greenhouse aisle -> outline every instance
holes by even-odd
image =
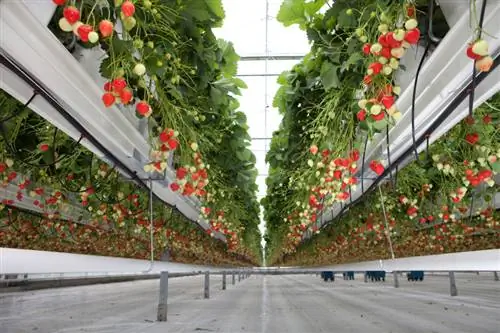
[[[401,279],[401,288],[395,290],[390,279],[383,283],[364,283],[360,275],[356,281],[345,281],[339,278],[333,283],[325,283],[317,276],[253,276],[233,286],[229,282],[227,291],[221,291],[221,277],[217,276],[211,278],[211,300],[202,299],[202,277],[177,278],[169,280],[169,314],[167,323],[155,323],[158,281],[147,281],[36,291],[20,293],[0,294],[0,333],[36,332],[41,333],[63,333],[78,332],[115,333],[203,332],[364,332],[454,332],[488,332],[497,333],[500,326],[500,283],[493,281],[492,273],[478,275],[457,275],[458,297],[448,297],[448,278],[443,276],[428,276],[424,282],[414,283]]]

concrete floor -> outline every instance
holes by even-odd
[[[253,276],[233,286],[229,277],[228,290],[221,291],[221,276],[211,277],[211,300],[203,299],[203,276],[170,279],[169,284],[169,308],[168,323],[155,322],[158,297],[159,282],[155,280],[0,294],[0,333],[23,333],[27,332],[48,333],[148,333],[181,332],[293,332],[302,333],[313,332],[430,333],[485,332],[500,333],[500,282],[493,281],[493,274],[478,275],[459,273],[456,277],[459,296],[450,298],[448,278],[443,276],[427,276],[424,282],[413,283],[401,278],[399,290],[394,288],[390,276],[386,282],[364,283],[361,275],[354,281],[345,281],[339,278],[333,283],[323,281],[317,276]]]

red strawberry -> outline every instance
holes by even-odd
[[[49,145],[47,144],[40,144],[39,149],[39,150],[43,152],[47,152],[49,149]]]
[[[384,47],[390,47],[390,45],[387,40],[387,36],[385,33],[384,35],[380,35],[378,39],[378,43],[380,44]]]
[[[124,16],[126,17],[130,17],[134,15],[135,11],[135,7],[133,3],[131,1],[127,0],[122,5],[121,10]]]
[[[102,20],[99,24],[99,30],[102,36],[104,37],[108,37],[112,35],[113,31],[113,24],[111,21],[107,20]]]
[[[172,138],[170,139],[169,139],[167,143],[171,150],[175,150],[176,149],[178,145],[178,141],[176,139]]]
[[[150,111],[150,107],[148,103],[145,101],[141,101],[137,104],[136,108],[137,112],[141,115],[143,116],[147,115]]]
[[[367,85],[370,85],[372,82],[372,77],[370,75],[366,75],[363,80],[363,83]]]
[[[115,102],[115,97],[112,93],[108,92],[107,92],[102,96],[102,100],[105,106],[108,107],[112,106]]]
[[[397,48],[401,46],[402,43],[394,38],[394,33],[391,31],[386,34],[386,40],[389,45],[389,47],[393,48]]]
[[[163,131],[162,131],[159,136],[160,141],[164,143],[168,141],[170,138],[171,137],[167,132]]]
[[[356,161],[359,160],[360,155],[358,150],[356,149],[354,149],[350,154],[350,158],[352,161]]]
[[[80,38],[83,42],[88,42],[89,40],[89,33],[93,31],[93,27],[87,24],[82,24],[82,25],[78,27],[77,31]]]
[[[385,95],[381,100],[382,103],[386,109],[390,109],[393,106],[394,102],[394,96],[390,95]]]
[[[181,167],[176,170],[176,175],[177,179],[184,179],[188,172],[186,168],[182,167]]]
[[[371,64],[370,64],[368,68],[369,70],[370,68],[373,72],[373,74],[379,74],[383,67],[383,65],[379,62],[375,62]]]
[[[413,44],[417,44],[420,38],[420,31],[418,28],[414,28],[416,29],[411,30],[406,33],[405,39],[408,43]]]
[[[374,115],[372,114],[371,116],[373,120],[378,121],[380,121],[384,119],[385,117],[385,113],[383,112],[378,113],[380,114]]]
[[[104,90],[107,92],[109,92],[113,90],[113,88],[111,82],[106,82],[104,85]]]
[[[373,160],[369,163],[370,169],[372,169],[377,175],[381,175],[384,171],[385,168],[384,167],[380,162]]]
[[[481,58],[482,56],[475,54],[472,49],[473,49],[473,44],[469,44],[469,46],[467,48],[466,53],[468,57],[474,60],[477,60]]]
[[[5,163],[1,162],[0,165],[0,173],[6,172],[4,171],[7,169],[7,165]]]
[[[72,6],[69,6],[63,9],[63,15],[66,19],[71,25],[75,24],[80,18],[80,13],[78,9],[76,7]]]
[[[124,88],[120,93],[120,98],[122,103],[124,104],[128,104],[132,101],[133,97],[133,94],[132,90],[128,88]]]
[[[479,139],[479,135],[477,133],[473,133],[471,134],[467,134],[465,139],[468,143],[472,145],[476,144],[476,143]]]
[[[486,124],[490,124],[492,120],[491,116],[489,115],[485,115],[483,118],[483,123]]]
[[[115,91],[119,93],[120,92],[125,88],[126,88],[127,84],[126,80],[123,78],[117,78],[113,80],[112,85]]]
[[[367,43],[365,44],[364,44],[362,49],[364,54],[367,55],[371,54],[370,53],[371,44]]]
[[[381,52],[380,55],[385,58],[390,59],[392,57],[391,53],[391,49],[387,47],[384,47]]]
[[[59,5],[57,6],[61,6],[65,4],[66,0],[52,0],[54,4]]]
[[[176,183],[171,183],[170,186],[171,190],[175,192],[179,190],[180,186]]]
[[[413,6],[408,6],[407,9],[407,16],[412,17],[415,15],[415,7]]]
[[[366,118],[366,111],[364,110],[360,110],[357,114],[357,119],[360,121],[364,121]]]

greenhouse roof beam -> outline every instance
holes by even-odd
[[[272,61],[295,60],[299,60],[303,59],[305,55],[265,55],[263,56],[241,56],[239,60],[242,61],[266,61],[264,60]]]

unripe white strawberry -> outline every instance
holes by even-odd
[[[78,37],[79,37],[79,35],[78,28],[84,24],[80,21],[77,21],[74,25],[73,23],[72,29],[74,34]]]
[[[193,151],[197,151],[198,149],[198,144],[194,142],[190,144],[190,146]]]
[[[398,48],[393,48],[391,51],[391,55],[396,58],[402,58],[405,52],[404,48],[400,47]]]
[[[374,115],[378,115],[382,110],[382,107],[378,104],[373,105],[370,109],[370,113]]]
[[[382,45],[378,43],[374,43],[370,48],[370,52],[373,54],[375,54],[380,53],[382,49]]]
[[[395,40],[399,41],[403,41],[406,33],[404,29],[397,29],[394,32],[393,36]]]
[[[66,18],[62,17],[59,21],[59,26],[62,31],[69,32],[73,31],[73,26],[68,22]]]
[[[392,70],[391,66],[385,65],[383,68],[383,74],[387,76],[392,74],[393,68]]]
[[[383,34],[386,34],[387,33],[389,29],[387,24],[380,24],[378,27],[378,31]]]
[[[389,66],[394,70],[395,70],[399,69],[399,61],[394,58],[391,58],[390,63],[389,61]]]
[[[477,55],[482,56],[486,56],[490,53],[488,51],[489,47],[488,43],[486,40],[482,40],[482,39],[475,42],[472,47],[472,52]]]
[[[418,21],[417,20],[412,18],[412,19],[407,20],[405,23],[405,29],[407,30],[411,30],[415,29],[418,25]]]
[[[360,38],[359,36],[359,40],[363,43],[366,43],[368,40],[367,36],[362,36]]]
[[[379,62],[384,65],[388,63],[388,59],[384,57],[379,57],[378,59],[378,63]]]
[[[394,94],[399,96],[401,92],[401,87],[399,86],[393,86],[392,90]]]
[[[99,36],[97,32],[93,31],[88,34],[88,38],[89,42],[94,43],[95,43],[99,40]]]
[[[146,68],[144,64],[140,63],[139,63],[135,65],[133,71],[135,75],[141,76],[145,74],[146,72]]]
[[[361,109],[365,109],[366,105],[368,101],[365,99],[361,99],[363,100],[358,101],[358,105]],[[331,165],[333,165],[332,163],[334,162],[332,161]]]

